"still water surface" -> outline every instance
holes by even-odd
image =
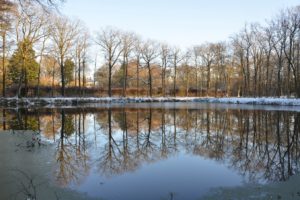
[[[300,112],[288,110],[277,110],[272,107],[258,106],[241,106],[205,104],[163,103],[165,104],[148,104],[108,105],[104,104],[91,107],[71,108],[63,108],[19,109],[20,110],[3,109],[1,129],[12,130],[33,130],[41,136],[41,142],[52,145],[47,156],[55,162],[49,180],[59,187],[69,188],[78,192],[83,193],[90,197],[112,200],[127,199],[198,199],[209,193],[211,189],[222,187],[233,187],[258,183],[262,184],[280,181],[285,181],[291,176],[299,172],[300,140],[299,136],[300,124]],[[36,149],[34,153],[38,153],[40,149]]]

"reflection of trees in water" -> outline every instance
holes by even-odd
[[[66,185],[71,182],[75,183],[79,183],[85,176],[89,170],[89,157],[87,153],[87,148],[85,139],[85,135],[84,122],[85,116],[80,114],[78,115],[66,115],[64,109],[61,112],[61,122],[60,139],[57,145],[56,158],[57,162],[56,177],[58,182],[62,185]],[[80,128],[82,124],[83,128]],[[77,126],[80,129],[76,129]]]
[[[111,136],[120,140],[114,139],[111,148],[120,154],[115,154],[115,166],[119,166],[119,168],[106,168],[105,172],[111,175],[133,170],[144,162],[151,162],[162,159],[174,154],[179,149],[184,150],[190,153],[210,158],[225,163],[232,168],[236,169],[250,181],[267,180],[271,181],[276,180],[285,180],[291,175],[297,172],[299,165],[298,159],[299,155],[299,137],[298,139],[299,128],[296,122],[300,120],[297,113],[235,110],[162,110],[144,109],[141,114],[139,110],[122,111],[123,113],[113,113],[118,111],[113,111],[112,116],[117,115],[116,119],[119,126],[115,126],[111,132],[123,131],[122,134],[127,132],[126,120],[132,122],[136,121],[136,126],[130,124],[130,127],[136,127],[136,132],[129,137],[117,137],[120,135]],[[134,163],[133,168],[128,167],[127,162]],[[132,150],[127,150],[129,146]],[[139,161],[131,160],[135,158]],[[102,163],[98,166],[102,167]],[[157,121],[160,121],[159,126]],[[123,143],[127,145],[122,146]]]
[[[4,115],[2,116],[3,118],[3,122],[5,122],[2,127],[5,131],[5,129],[20,130],[27,130],[38,131],[39,129],[39,113],[36,113],[36,115],[28,115],[28,110],[24,109],[22,109],[12,115],[6,111],[3,111]]]
[[[63,185],[73,182],[79,182],[91,167],[88,148],[96,143],[98,159],[96,163],[99,171],[107,176],[112,176],[135,170],[144,163],[154,162],[174,155],[180,151],[213,159],[226,165],[238,171],[249,181],[262,181],[285,180],[291,175],[299,172],[299,146],[300,114],[294,112],[234,110],[192,109],[177,109],[131,108],[99,108],[99,109],[75,111],[70,109],[60,111],[54,110],[39,113],[39,115],[33,114],[29,111],[24,111],[13,114],[8,112],[6,114],[10,121],[18,121],[17,126],[7,122],[6,128],[13,128],[18,126],[36,129],[40,129],[48,139],[53,139],[57,141],[57,150],[56,155],[58,166],[56,173],[57,178]],[[86,124],[93,119],[94,121],[93,129],[89,127],[90,132],[86,133]],[[94,112],[93,118],[86,118],[86,113]],[[98,135],[101,136],[101,141],[97,140]],[[87,137],[93,133],[95,137]]]
[[[231,165],[237,169],[251,180],[255,180],[259,179],[266,180],[285,180],[290,176],[299,170],[298,162],[299,152],[299,148],[298,146],[299,142],[298,137],[299,131],[294,129],[295,123],[291,123],[291,119],[296,120],[300,117],[298,113],[294,114],[286,112],[282,113],[278,112],[266,112],[256,111],[245,113],[247,111],[242,111],[238,113],[238,130],[233,133],[240,133],[239,137],[232,136],[233,146],[231,160]]]

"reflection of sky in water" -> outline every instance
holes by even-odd
[[[170,192],[174,193],[175,199],[194,199],[198,198],[207,192],[212,188],[218,187],[235,186],[240,185],[242,181],[242,177],[235,172],[229,169],[225,166],[213,161],[196,156],[188,155],[184,153],[179,153],[179,154],[170,158],[146,165],[147,164],[142,165],[137,171],[132,172],[128,172],[124,174],[110,178],[103,177],[96,172],[91,173],[81,186],[73,187],[75,189],[93,196],[101,196],[105,199],[153,199],[170,198]]]
[[[242,185],[242,177],[232,170],[228,169],[224,164],[187,153],[181,145],[178,145],[178,151],[167,158],[160,158],[156,161],[152,162],[143,162],[133,171],[129,171],[107,177],[106,175],[99,173],[99,167],[96,162],[99,158],[101,151],[107,140],[107,136],[98,124],[94,122],[94,114],[86,115],[86,139],[90,145],[88,149],[93,165],[88,175],[80,185],[76,184],[71,184],[71,188],[89,195],[93,197],[101,197],[112,200],[125,199],[158,199],[165,198],[169,199],[172,192],[175,199],[195,199],[200,197],[212,188]],[[113,137],[115,141],[119,141],[123,140],[122,131],[116,129],[113,133]],[[151,133],[154,141],[160,142],[160,130],[156,130]],[[166,132],[172,133],[173,126],[167,126]],[[74,140],[74,136],[69,138],[70,141]],[[161,144],[154,144],[158,146]]]
[[[300,113],[287,111],[246,110],[205,107],[200,109],[182,108],[176,110],[144,107],[139,109],[135,108],[115,108],[111,110],[111,137],[109,137],[109,111],[105,109],[93,109],[84,113],[72,110],[65,110],[65,129],[72,132],[60,139],[62,115],[60,111],[40,115],[41,129],[44,136],[43,139],[55,144],[54,155],[55,165],[53,180],[58,180],[59,184],[87,194],[93,197],[102,197],[106,199],[171,199],[173,194],[175,199],[196,199],[206,194],[211,188],[237,186],[249,183],[264,183],[270,181],[284,180],[299,170],[299,147]],[[36,114],[25,116],[30,123],[35,124],[34,120],[38,119]],[[51,123],[55,124],[55,138],[49,134],[45,135],[46,131],[51,132]],[[24,113],[19,113],[19,118],[25,119]],[[66,175],[66,180],[62,180],[64,175]],[[7,115],[15,115],[14,112]],[[79,132],[79,122],[81,127]]]

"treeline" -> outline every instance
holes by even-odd
[[[6,4],[6,9],[0,9],[1,15],[1,20],[2,96],[35,96],[56,95],[67,96],[81,95],[96,96],[105,95],[112,96],[116,95],[121,96],[290,96],[300,97],[300,6],[283,10],[275,17],[264,25],[255,23],[247,25],[238,33],[234,35],[226,41],[213,43],[209,42],[184,49],[164,43],[151,40],[144,40],[135,33],[122,31],[115,28],[108,27],[100,30],[93,38],[82,22],[69,19],[45,8],[45,4],[27,1],[19,3]],[[93,44],[100,49],[99,54],[105,62],[100,66],[97,62],[97,57],[89,52]],[[0,5],[4,5],[1,0]],[[92,70],[94,74],[90,75]]]

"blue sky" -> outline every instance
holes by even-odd
[[[184,47],[202,43],[206,41],[214,42],[228,39],[233,34],[238,32],[246,23],[256,22],[265,23],[265,20],[273,17],[283,8],[300,5],[300,0],[67,0],[62,9],[62,13],[72,18],[77,18],[82,20],[93,34],[97,30],[107,26],[112,26],[129,31],[133,31],[140,35],[144,38],[157,40]]]

